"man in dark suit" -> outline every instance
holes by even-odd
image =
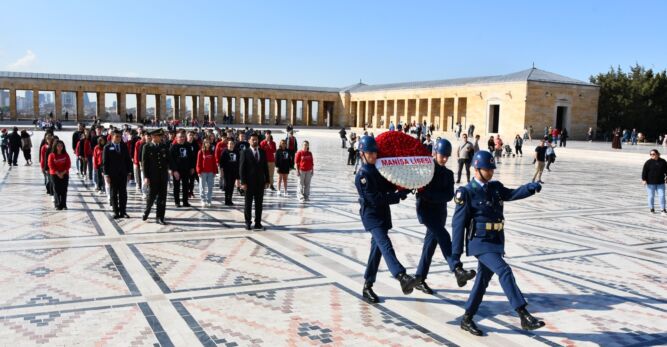
[[[110,185],[111,193],[111,201],[114,213],[114,219],[123,218],[130,218],[126,212],[127,198],[127,184],[131,176],[132,168],[132,164],[127,146],[121,140],[122,135],[120,131],[116,130],[113,133],[111,142],[105,146],[103,154],[103,171],[106,182]]]
[[[254,132],[250,137],[249,143],[250,147],[240,152],[240,161],[239,172],[242,188],[245,192],[245,206],[244,210],[246,230],[251,230],[251,212],[253,201],[255,202],[255,221],[254,230],[265,230],[261,224],[261,219],[264,190],[269,187],[269,178],[267,158],[265,153],[259,146],[258,135]]]
[[[142,219],[146,221],[150,213],[153,204],[156,203],[156,222],[161,225],[166,225],[164,218],[165,218],[167,191],[169,176],[168,172],[170,163],[169,146],[162,139],[164,133],[162,128],[150,132],[151,137],[151,141],[142,146],[142,154],[141,165],[143,169],[144,186],[148,187],[148,196],[146,200],[146,207]]]

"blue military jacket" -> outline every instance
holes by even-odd
[[[399,203],[400,199],[400,194],[395,191],[395,187],[382,176],[374,165],[367,164],[363,164],[356,174],[355,181],[355,185],[359,195],[360,211],[360,215],[365,229],[369,230],[380,227],[388,230],[392,228],[390,205]]]
[[[503,208],[504,201],[510,201],[522,199],[532,195],[536,192],[529,188],[530,184],[523,185],[514,190],[504,187],[502,183],[495,181],[488,182],[483,188],[477,180],[472,180],[469,184],[458,189],[455,196],[456,207],[452,221],[453,243],[452,248],[453,258],[459,260],[462,253],[466,236],[466,229],[469,229],[470,236],[466,250],[466,255],[474,256],[486,253],[499,253],[504,254],[504,247],[505,239],[504,230],[489,230],[485,227],[487,223],[504,223]]]
[[[417,195],[417,200],[416,209],[419,222],[426,225],[439,225],[444,226],[446,222],[447,214],[446,204],[454,198],[454,176],[452,171],[435,163],[435,171],[432,181],[421,190]]]

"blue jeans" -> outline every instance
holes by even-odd
[[[648,194],[648,205],[650,209],[654,209],[654,201],[655,193],[657,190],[661,210],[664,210],[666,205],[665,196],[665,183],[661,184],[647,184],[646,187]]]
[[[215,173],[206,172],[206,173],[203,172],[199,174],[199,179],[200,177],[199,183],[200,197],[202,202],[211,203],[214,181]]]

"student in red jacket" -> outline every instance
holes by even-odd
[[[80,139],[77,144],[75,149],[76,155],[79,159],[81,163],[81,174],[84,179],[89,176],[87,172],[88,166],[88,158],[92,156],[92,147],[88,138],[88,129],[82,134],[80,135]]]
[[[53,183],[55,196],[55,206],[57,210],[67,210],[67,206],[66,202],[69,177],[69,170],[71,166],[70,158],[66,151],[64,142],[60,140],[56,143],[54,152],[48,155],[48,163],[49,171]]]
[[[101,194],[105,192],[105,183],[103,171],[103,158],[104,148],[106,144],[106,138],[102,136],[97,138],[97,144],[93,152],[93,167],[95,175],[96,191]]]
[[[299,200],[302,202],[309,200],[311,180],[314,172],[314,164],[312,152],[309,151],[309,142],[304,140],[302,150],[296,153],[295,162],[300,185],[300,195]]]
[[[47,134],[45,137],[45,143],[41,146],[40,151],[39,159],[40,165],[41,170],[44,176],[44,183],[46,188],[47,194],[53,196],[53,185],[51,181],[50,175],[47,162],[48,160],[49,149],[53,146],[54,138],[53,134]]]
[[[141,163],[141,155],[144,144],[148,142],[149,138],[148,134],[144,133],[140,139],[135,143],[134,148],[134,152],[130,154],[132,154],[135,183],[136,183],[136,191],[142,191],[142,185],[143,181]],[[146,196],[143,193],[142,196]]]
[[[276,143],[274,142],[271,134],[267,133],[265,140],[261,141],[260,148],[264,150],[266,154],[267,158],[267,162],[269,170],[269,176],[270,188],[273,192],[276,190],[273,183],[274,181],[275,163]]]
[[[214,152],[209,139],[205,138],[203,141],[203,148],[197,153],[196,171],[199,176],[199,186],[201,202],[202,207],[211,207],[211,202],[214,182],[214,178],[218,171]]]

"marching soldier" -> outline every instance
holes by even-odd
[[[142,164],[144,181],[144,185],[148,187],[149,191],[148,197],[146,201],[146,208],[143,215],[143,221],[147,220],[154,202],[156,202],[156,214],[157,224],[166,225],[164,220],[165,214],[167,189],[168,185],[169,155],[169,145],[163,143],[162,138],[164,133],[162,129],[158,129],[151,132],[151,142],[143,146],[142,153]]]
[[[396,191],[395,187],[381,176],[375,165],[378,150],[374,137],[364,136],[360,139],[359,148],[364,162],[355,178],[355,184],[359,197],[361,219],[366,231],[370,232],[372,236],[370,253],[364,278],[365,282],[362,293],[364,299],[370,303],[379,303],[379,298],[372,289],[382,257],[383,257],[393,277],[399,280],[403,294],[411,294],[418,281],[408,274],[397,258],[393,248],[392,243],[388,236],[388,232],[392,227],[390,205],[398,203],[409,195],[407,190]]]
[[[465,240],[466,255],[478,258],[478,274],[468,300],[465,305],[465,311],[460,324],[461,328],[477,336],[484,335],[472,319],[480,305],[490,280],[494,273],[498,275],[501,286],[511,305],[520,316],[522,329],[531,330],[543,327],[545,323],[532,316],[526,309],[527,303],[517,285],[510,266],[503,260],[505,239],[504,228],[503,203],[528,197],[541,190],[541,185],[535,182],[523,185],[516,189],[509,189],[497,181],[491,181],[496,167],[493,155],[485,150],[474,154],[473,163],[475,178],[470,183],[457,189],[455,199],[456,207],[452,222],[453,238],[452,259],[458,262],[462,254]]]
[[[463,287],[468,281],[474,278],[477,273],[473,270],[464,270],[461,262],[452,258],[452,244],[450,236],[445,227],[447,216],[447,202],[451,201],[454,196],[454,179],[453,172],[445,167],[452,151],[451,143],[445,139],[439,139],[435,145],[435,171],[432,181],[417,193],[417,200],[416,209],[419,222],[427,227],[421,258],[415,276],[420,282],[415,288],[427,294],[433,294],[433,290],[425,283],[436,247],[440,246],[441,251],[450,268],[454,273],[459,287]]]

